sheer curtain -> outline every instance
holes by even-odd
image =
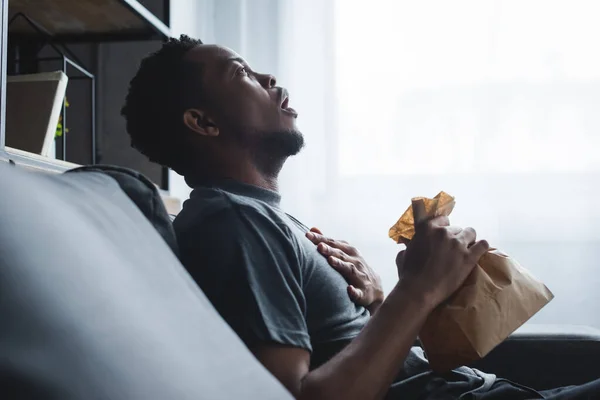
[[[232,0],[218,3],[208,16],[214,23],[214,41],[233,47],[260,70],[275,72],[291,94],[291,105],[300,111],[299,123],[308,141],[305,152],[289,162],[282,176],[283,206],[310,225],[317,225],[327,234],[353,242],[381,275],[388,292],[397,280],[393,258],[400,248],[387,237],[387,231],[416,195],[433,196],[442,189],[457,197],[457,206],[451,220],[456,224],[474,226],[483,237],[521,262],[553,290],[557,298],[531,321],[539,323],[583,324],[600,327],[600,269],[598,253],[600,249],[600,211],[596,199],[600,192],[600,54],[596,38],[600,37],[600,5],[596,1],[506,0],[409,1],[397,0]],[[238,41],[229,40],[231,29],[236,29]],[[232,14],[237,27],[224,24]],[[218,11],[225,3],[236,11]]]

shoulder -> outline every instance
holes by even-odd
[[[185,241],[187,237],[197,240],[199,235],[225,242],[230,240],[247,242],[252,236],[258,236],[267,240],[273,239],[289,241],[293,241],[293,234],[283,220],[281,214],[267,204],[247,197],[238,195],[215,188],[200,188],[193,191],[189,199],[185,202],[182,210],[173,223],[179,241]]]
[[[303,257],[300,247],[290,228],[277,219],[277,211],[256,201],[213,189],[210,193],[205,193],[201,196],[192,196],[174,222],[182,262],[197,281],[205,282],[236,277],[249,282],[253,279],[260,281],[276,274],[295,280],[300,279],[300,267]]]

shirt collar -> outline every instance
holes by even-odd
[[[265,202],[274,207],[279,207],[281,199],[280,194],[274,191],[250,184],[240,182],[236,180],[223,178],[221,179],[210,179],[194,180],[193,183],[188,180],[188,184],[195,189],[197,188],[206,187],[220,189],[227,192],[260,200]]]

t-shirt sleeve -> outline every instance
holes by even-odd
[[[244,210],[233,205],[195,224],[179,237],[182,260],[186,268],[221,315],[248,347],[271,342],[312,350],[306,322],[306,304],[302,286],[301,263],[297,245],[288,227],[252,209]]]

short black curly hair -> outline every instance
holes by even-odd
[[[161,48],[143,59],[137,72],[131,81],[121,114],[126,119],[126,128],[131,138],[131,145],[152,161],[171,168],[181,174],[185,173],[192,155],[187,153],[186,135],[181,116],[184,109],[197,99],[201,91],[201,78],[202,66],[184,60],[185,54],[194,47],[203,44],[201,40],[191,38],[182,34],[179,39],[171,38],[163,44]]]

